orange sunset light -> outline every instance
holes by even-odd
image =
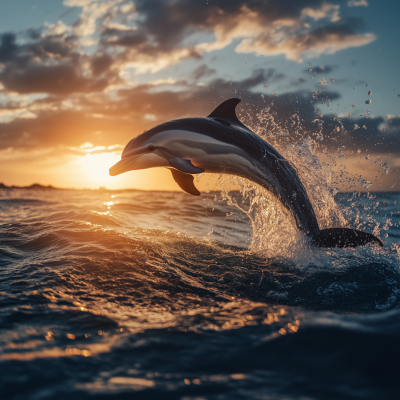
[[[115,189],[132,188],[144,190],[152,190],[155,186],[159,190],[178,190],[174,185],[170,172],[160,168],[156,168],[148,170],[131,171],[117,176],[109,176],[109,168],[121,159],[120,152],[104,152],[95,154],[89,153],[77,157],[70,161],[69,166],[76,171],[78,178],[75,183],[74,187],[96,188],[103,187],[110,189]]]
[[[385,43],[385,52],[380,51],[387,24],[375,32],[372,24],[359,25],[348,22],[369,12],[372,19],[381,11],[378,6],[363,0],[331,4],[323,1],[298,3],[297,9],[288,8],[281,2],[234,2],[228,7],[217,2],[193,2],[189,8],[185,1],[160,1],[161,13],[153,13],[150,2],[85,0],[51,1],[58,10],[51,20],[45,12],[28,27],[21,21],[17,28],[7,24],[13,18],[18,22],[21,14],[12,1],[8,6],[9,17],[3,18],[0,44],[0,180],[9,185],[29,185],[34,182],[61,187],[90,188],[106,187],[180,191],[168,171],[155,170],[130,172],[117,177],[109,177],[108,170],[118,159],[129,140],[158,124],[178,118],[207,116],[220,102],[233,97],[242,98],[237,110],[242,121],[262,134],[277,132],[275,146],[309,137],[318,141],[320,152],[334,153],[340,150],[348,168],[354,170],[350,158],[360,150],[363,156],[392,165],[389,179],[385,174],[381,189],[390,190],[397,176],[400,153],[399,89],[392,84],[398,81],[397,45],[395,41]],[[359,173],[378,176],[380,166],[370,163]]]

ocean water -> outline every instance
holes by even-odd
[[[398,399],[400,391],[400,327],[399,210],[400,193],[337,193],[309,189],[318,186],[310,177],[308,186],[321,226],[353,226],[378,234],[384,242],[383,248],[370,245],[355,249],[315,249],[295,229],[290,215],[269,195],[250,187],[236,192],[228,191],[203,193],[199,198],[173,192],[0,189],[0,399],[197,399]]]

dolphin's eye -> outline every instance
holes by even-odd
[[[155,145],[151,144],[147,146],[147,150],[151,152],[155,150],[156,149]]]

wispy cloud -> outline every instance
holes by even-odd
[[[351,0],[347,2],[348,7],[356,7],[361,6],[368,7],[369,5],[367,1],[365,0]]]

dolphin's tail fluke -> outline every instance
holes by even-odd
[[[318,247],[323,247],[328,248],[337,247],[341,248],[346,247],[355,247],[364,245],[371,242],[380,245],[378,246],[383,246],[382,241],[377,237],[369,233],[354,229],[346,228],[330,228],[321,230],[316,234],[312,237],[311,244]]]

